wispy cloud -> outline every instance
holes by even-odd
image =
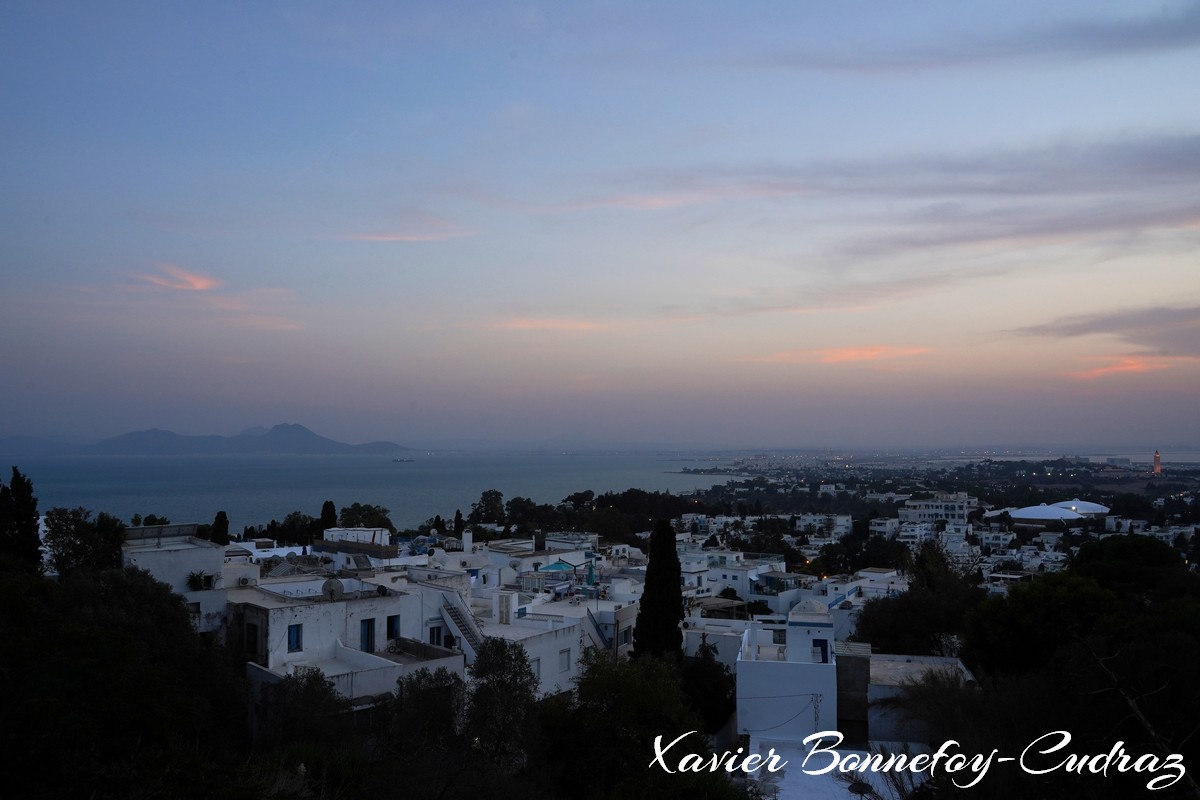
[[[1149,307],[1066,317],[1041,325],[1017,329],[1016,334],[1062,339],[1092,336],[1107,336],[1137,348],[1137,352],[1100,356],[1090,360],[1097,365],[1065,372],[1067,377],[1083,380],[1094,380],[1115,376],[1200,366],[1200,307]]]
[[[640,187],[632,187],[628,190],[590,196],[545,205],[525,206],[524,209],[538,213],[566,213],[611,208],[639,211],[660,211],[736,201],[797,196],[811,192],[810,188],[796,181],[780,176],[759,179],[752,175],[721,174],[717,171],[706,172],[702,171],[691,174],[678,173],[674,175],[659,173],[617,179],[624,182],[650,184]]]
[[[1156,307],[1129,309],[1102,313],[1064,317],[1044,324],[1015,330],[1019,334],[1060,339],[1098,335],[1106,335],[1142,349],[1146,356],[1200,358],[1200,306],[1185,307]]]
[[[1030,263],[1027,250],[1051,246],[1150,250],[1174,242],[1169,236],[1190,233],[1200,226],[1200,201],[1194,189],[1200,181],[1200,133],[1135,135],[1107,141],[1075,142],[950,156],[932,153],[803,165],[766,165],[646,172],[625,179],[642,185],[646,195],[690,185],[778,187],[780,197],[790,191],[798,199],[767,213],[776,219],[806,220],[810,209],[824,208],[834,199],[844,208],[838,228],[820,238],[803,238],[809,252],[771,258],[797,267],[796,287],[772,286],[738,299],[663,308],[663,313],[675,320],[768,313],[804,313],[893,300],[962,282],[999,277]],[[810,206],[807,195],[820,195]]]
[[[745,360],[755,363],[786,364],[808,364],[815,363],[832,364],[889,361],[917,356],[931,352],[931,348],[919,347],[900,347],[889,345],[873,345],[854,347],[818,349],[799,349],[783,351],[763,356],[752,357]]]
[[[202,311],[201,319],[210,320],[222,326],[268,331],[295,331],[304,327],[284,313],[293,295],[288,289],[266,287],[246,289],[235,289],[225,286],[220,280],[195,270],[164,262],[156,264],[157,274],[130,274],[141,283],[118,286],[117,290],[136,298],[138,303],[154,303],[176,314],[185,314]],[[166,292],[159,292],[149,286],[170,290]]]
[[[1178,6],[1174,12],[1109,19],[1081,19],[1030,29],[994,32],[987,36],[964,36],[949,44],[943,42],[910,48],[879,51],[862,47],[853,52],[823,51],[813,52],[779,51],[745,60],[753,66],[811,71],[862,72],[907,72],[970,66],[1016,60],[1057,61],[1140,55],[1200,46],[1200,5],[1190,2]]]
[[[221,281],[198,272],[193,272],[171,263],[161,262],[155,265],[160,274],[139,274],[131,276],[157,286],[169,289],[188,291],[207,291],[220,287]]]
[[[1200,359],[1191,357],[1171,357],[1135,355],[1131,356],[1115,356],[1102,358],[1103,364],[1092,368],[1065,373],[1069,377],[1085,380],[1092,380],[1130,373],[1143,373],[1167,369],[1184,364],[1193,364],[1200,363]]]
[[[716,317],[738,317],[771,314],[807,314],[833,311],[860,310],[918,295],[936,289],[941,289],[968,280],[976,280],[1006,274],[1011,268],[976,268],[969,270],[928,270],[922,273],[859,279],[836,275],[819,284],[802,285],[787,289],[776,287],[761,291],[757,296],[692,306],[674,305],[660,307],[659,312],[667,319],[676,322],[698,321]]]

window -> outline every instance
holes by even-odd
[[[560,672],[565,672],[569,670],[571,665],[571,652],[570,647],[559,651],[559,668]]]
[[[400,638],[400,615],[389,615],[386,620],[386,636],[388,640]]]
[[[364,652],[370,653],[375,651],[375,622],[373,618],[360,620],[360,650]]]
[[[303,650],[302,624],[293,624],[288,626],[288,652],[297,652]]]

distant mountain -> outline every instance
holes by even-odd
[[[261,436],[267,434],[270,430],[269,428],[262,426],[255,426],[241,431],[239,435],[244,436]]]
[[[250,429],[237,436],[229,437],[213,435],[201,436],[182,435],[169,431],[157,429],[128,433],[105,440],[87,449],[88,453],[102,455],[207,455],[252,454],[385,454],[402,452],[410,449],[391,442],[380,441],[357,445],[343,443],[321,436],[299,424],[279,424],[270,429]]]

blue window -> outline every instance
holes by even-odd
[[[301,651],[303,647],[302,636],[302,624],[294,624],[288,626],[288,652],[295,652]]]

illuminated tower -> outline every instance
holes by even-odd
[[[1154,454],[1153,467],[1153,476],[1161,476],[1162,469],[1161,462],[1161,454],[1157,449]]]

